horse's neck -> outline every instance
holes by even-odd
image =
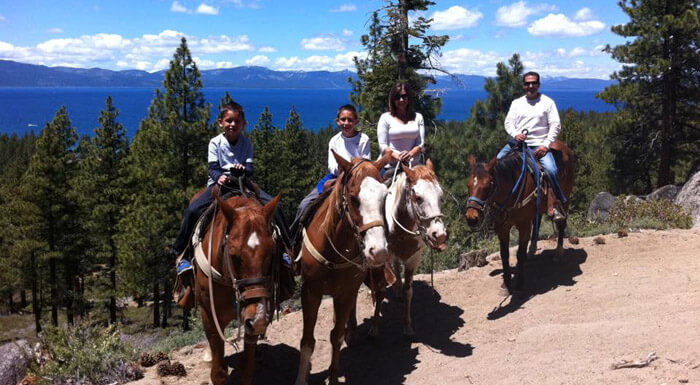
[[[387,194],[385,202],[385,218],[388,225],[388,229],[390,233],[403,232],[404,230],[400,229],[396,222],[399,221],[401,225],[407,229],[412,230],[416,223],[416,215],[410,207],[409,209],[409,203],[407,198],[405,189],[408,188],[408,181],[405,174],[402,174],[397,177],[396,181],[392,184],[390,193]]]

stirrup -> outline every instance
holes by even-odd
[[[553,210],[552,220],[555,222],[561,222],[566,221],[567,217],[566,214],[561,207],[561,205],[555,203]]]

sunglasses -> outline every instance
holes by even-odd
[[[408,100],[408,95],[404,94],[405,95],[398,95],[396,98],[396,100]]]
[[[539,84],[539,82],[537,81],[533,82],[524,82],[524,86],[535,86]]]

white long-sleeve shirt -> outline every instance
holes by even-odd
[[[504,123],[507,132],[512,138],[526,130],[527,130],[527,138],[525,142],[529,146],[534,147],[544,146],[548,148],[557,137],[561,129],[560,119],[555,102],[550,98],[545,95],[541,94],[537,99],[530,100],[523,96],[517,99],[512,102]]]
[[[377,134],[380,153],[381,157],[384,153],[384,151],[387,147],[396,152],[409,151],[418,145],[423,150],[424,144],[425,130],[423,117],[420,113],[416,113],[415,119],[405,123],[400,122],[388,112],[384,112],[381,116],[377,126]],[[396,160],[392,158],[391,163],[386,167],[395,166]],[[421,158],[417,156],[412,162],[413,164]]]
[[[342,135],[341,131],[331,138],[329,142],[328,159],[328,169],[329,173],[338,176],[338,165],[331,151],[332,150],[345,159],[349,161],[354,157],[361,157],[367,159],[371,159],[371,147],[369,138],[366,134],[358,132],[355,136],[349,138]]]

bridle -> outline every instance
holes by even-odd
[[[403,231],[411,235],[420,235],[424,242],[429,245],[431,244],[429,240],[427,228],[433,220],[441,221],[444,216],[441,212],[435,215],[429,216],[424,213],[417,201],[417,196],[414,187],[406,188],[404,183],[403,194],[403,199],[407,202],[407,206],[414,214],[417,220],[418,227],[416,231],[412,231],[403,226],[394,216],[394,210],[391,211],[392,219]]]
[[[352,196],[348,190],[348,184],[353,171],[363,163],[369,160],[363,159],[352,166],[350,170],[343,174],[341,181],[340,194],[340,199],[336,205],[336,210],[339,216],[345,219],[350,227],[356,240],[359,250],[363,250],[364,246],[364,234],[370,229],[376,227],[384,226],[384,221],[380,219],[359,225],[354,221],[350,212],[350,205],[348,196]],[[327,232],[324,232],[327,239],[334,251],[347,262],[361,269],[362,265],[347,257],[340,252],[335,246]],[[364,261],[364,256],[360,253],[361,260]],[[331,265],[325,264],[330,267],[333,266],[331,262]]]

